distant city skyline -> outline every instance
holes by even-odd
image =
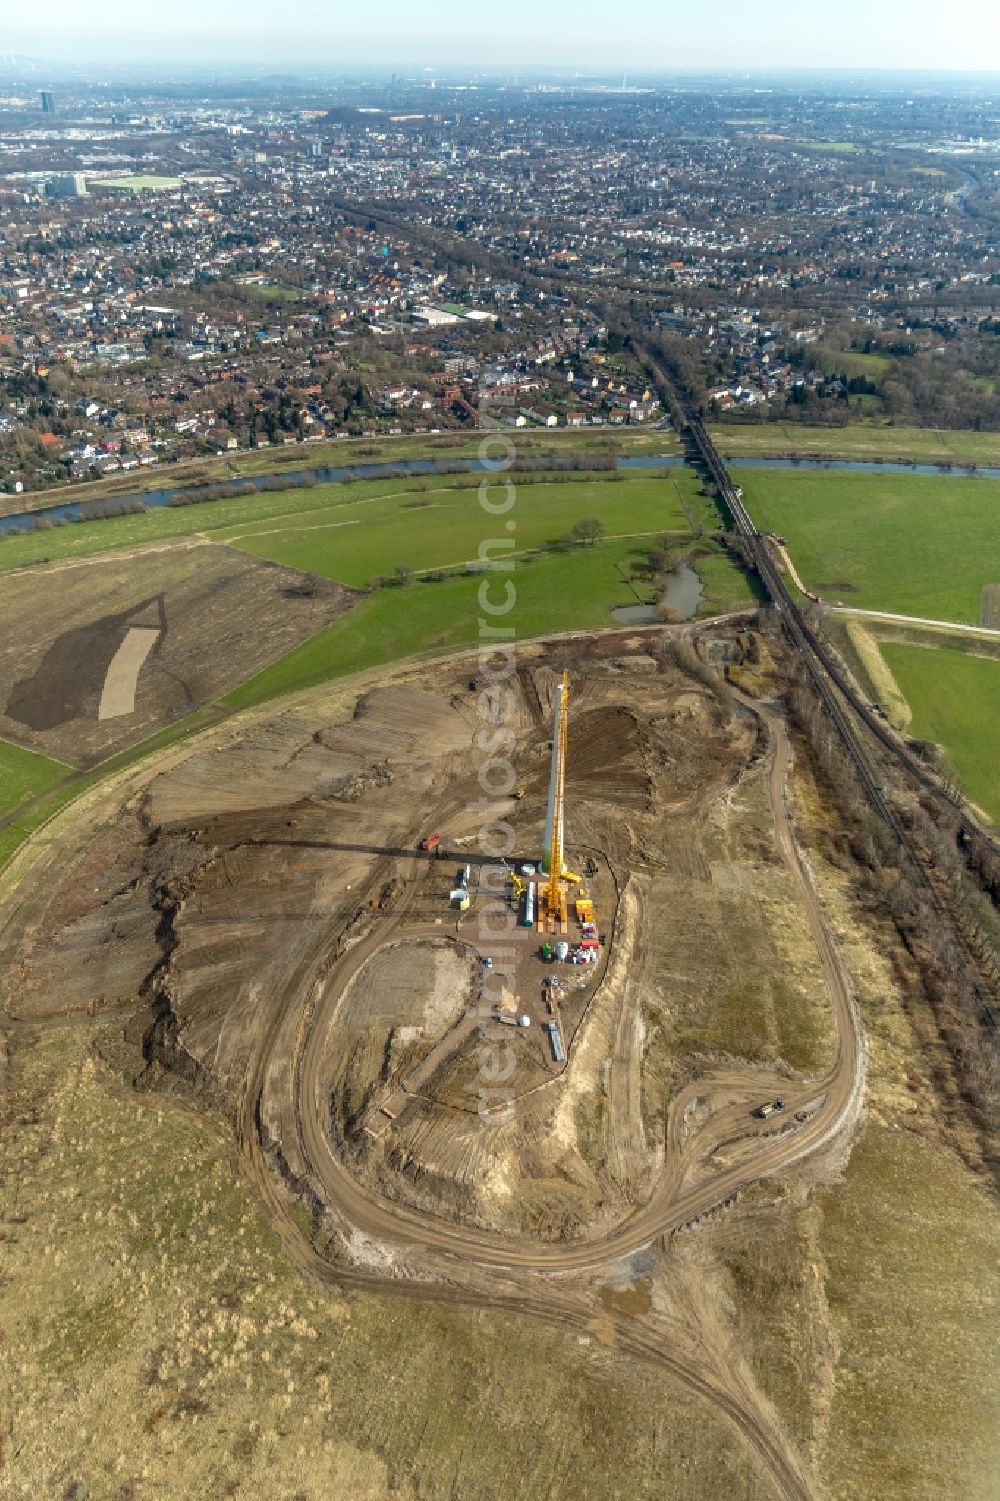
[[[97,0],[85,11],[73,0],[49,0],[37,21],[22,12],[15,21],[0,22],[0,52],[54,62],[175,64],[332,68],[357,65],[412,71],[425,67],[547,67],[643,71],[793,68],[897,69],[975,72],[1000,70],[1000,8],[985,0],[840,0],[830,8],[805,5],[802,0],[716,0],[711,7],[695,8],[686,0],[637,0],[619,12],[593,0],[550,0],[543,6],[512,0],[498,10],[479,10],[454,0],[425,5],[386,0],[377,9],[332,7],[323,0],[299,0],[280,8],[261,0],[175,0],[167,7],[136,5],[133,0]]]

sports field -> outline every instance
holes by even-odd
[[[944,648],[931,649],[884,640],[881,651],[912,711],[909,735],[941,745],[966,794],[996,822],[1000,824],[1000,706],[1000,662]]]
[[[888,370],[892,362],[889,356],[873,353],[862,353],[817,346],[816,355],[825,374],[845,374],[849,377],[865,376],[874,381]]]
[[[742,486],[750,513],[761,530],[785,536],[791,556],[805,584],[829,601],[938,619],[978,623],[983,586],[1000,581],[1000,481],[976,478],[748,470],[733,469],[736,482]]]

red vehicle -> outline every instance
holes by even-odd
[[[441,837],[440,833],[435,833],[422,841],[420,848],[424,851],[433,851],[440,845]]]

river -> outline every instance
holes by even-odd
[[[258,491],[266,491],[271,480],[290,481],[289,490],[308,483],[331,484],[409,476],[427,476],[474,472],[495,473],[495,466],[476,459],[450,458],[446,460],[413,460],[287,471],[276,475],[234,476],[219,482],[225,484],[250,484]],[[101,501],[68,501],[0,518],[0,536],[34,530],[38,521],[44,526],[100,519],[111,507],[114,515],[138,501],[147,509],[170,506],[175,496],[184,494],[183,487],[170,487],[121,495]],[[838,460],[819,460],[746,457],[728,460],[731,468],[819,470],[879,475],[897,474],[1000,478],[1000,468],[949,467],[936,465]],[[618,457],[617,466],[620,471],[659,470],[682,467],[686,461],[681,455],[650,455]],[[528,464],[529,469],[543,470],[551,461],[541,456]],[[584,479],[593,471],[564,468],[557,471]]]

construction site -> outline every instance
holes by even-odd
[[[132,990],[144,998],[129,1029],[145,1055],[144,1084],[176,1088],[182,1079],[236,1121],[250,1109],[265,1170],[338,1220],[346,1185],[381,1216],[400,1210],[426,1217],[426,1233],[495,1235],[494,1258],[512,1235],[588,1260],[594,1243],[653,1210],[665,1182],[680,1187],[669,1138],[704,1167],[724,1121],[727,1163],[751,1156],[762,1130],[753,1112],[772,1096],[788,1100],[780,1137],[804,1136],[832,1092],[803,1080],[832,1063],[834,961],[815,944],[816,900],[769,819],[782,814],[784,790],[766,779],[781,723],[707,666],[698,677],[674,665],[660,630],[526,648],[504,690],[514,786],[484,801],[475,749],[487,681],[461,661],[432,673],[402,670],[317,722],[314,702],[260,717],[154,777],[118,818],[121,859],[107,861],[88,902],[69,881],[49,901],[69,905],[44,947],[27,943],[8,978],[24,1006],[110,1005]],[[749,677],[766,693],[768,649],[738,625],[718,630],[708,644],[719,660],[753,658]],[[749,1053],[753,1066],[699,1082],[696,1101],[684,1104],[706,1048],[718,1062]],[[121,881],[129,837],[142,837],[141,883]],[[751,950],[759,983],[744,994],[739,953]],[[842,1109],[856,1096],[858,1077],[841,1070]],[[96,941],[112,923],[117,943]]]
[[[731,1316],[711,1302],[712,1279],[771,1222],[767,1181],[835,1182],[859,1121],[867,1068],[859,1005],[896,983],[875,969],[851,908],[848,881],[810,836],[820,793],[795,748],[782,699],[782,649],[778,636],[751,615],[694,627],[620,631],[524,645],[502,688],[509,776],[484,796],[482,736],[497,699],[474,653],[325,686],[219,726],[101,792],[81,822],[40,857],[4,918],[4,1004],[19,1026],[41,1029],[79,1017],[108,1018],[98,1040],[101,1063],[145,1099],[175,1104],[218,1123],[287,1251],[318,1282],[545,1319],[675,1380],[722,1415],[754,1457],[739,1493],[815,1497],[815,1441],[824,1417],[803,1389],[825,1390],[830,1315],[816,1303],[817,1337],[791,1366],[783,1353],[762,1371],[733,1356]],[[767,1329],[754,1326],[750,1349],[769,1350]]]

